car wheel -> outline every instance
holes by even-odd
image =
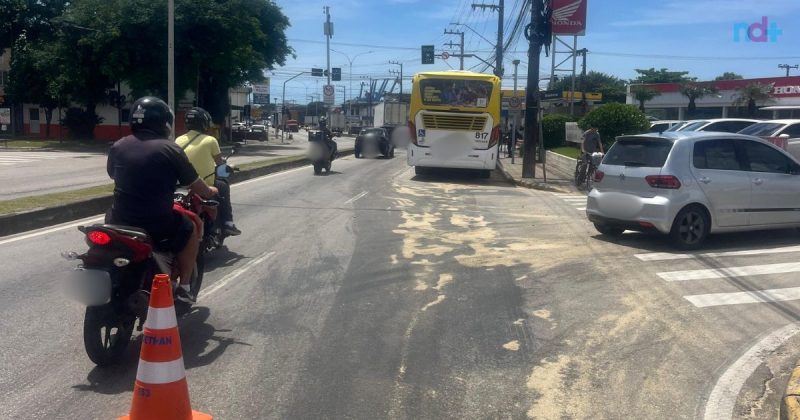
[[[355,158],[360,159],[362,158],[362,156],[360,148],[356,148],[354,151],[354,154]]]
[[[618,227],[600,223],[594,223],[594,227],[595,227],[597,231],[603,235],[616,237],[621,236],[625,229]]]
[[[670,234],[671,240],[676,247],[686,250],[696,249],[700,247],[706,239],[710,231],[710,219],[706,211],[700,206],[693,205],[685,208],[679,212],[674,221]]]

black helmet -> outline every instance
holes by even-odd
[[[138,99],[133,104],[131,110],[130,124],[132,132],[135,134],[142,131],[148,131],[162,138],[169,138],[173,128],[174,116],[170,107],[162,100],[158,98],[150,96],[146,96]]]
[[[211,117],[209,113],[202,108],[198,107],[194,107],[185,114],[185,124],[187,129],[192,130],[203,132],[207,131],[211,124]]]

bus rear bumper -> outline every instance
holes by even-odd
[[[497,148],[493,148],[488,150],[474,150],[465,156],[454,156],[444,159],[433,156],[430,148],[425,148],[410,146],[407,154],[408,158],[407,161],[409,166],[414,166],[439,168],[478,169],[494,170],[496,166],[497,154]]]

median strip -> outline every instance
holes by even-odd
[[[5,236],[79,219],[103,213],[111,206],[112,200],[113,183],[99,186],[38,196],[24,197],[11,200],[0,201],[0,236]],[[240,171],[236,173],[233,184],[273,173],[308,165],[312,162],[304,155],[291,156],[247,163],[238,165]],[[338,151],[340,158],[353,154],[353,149],[342,149]]]

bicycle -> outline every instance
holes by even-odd
[[[595,153],[599,156],[595,157],[594,155],[584,154],[577,160],[574,178],[575,185],[580,189],[584,186],[586,191],[591,191],[594,180],[594,175],[600,160],[602,159],[603,153]],[[595,163],[595,159],[597,159],[597,163]]]

